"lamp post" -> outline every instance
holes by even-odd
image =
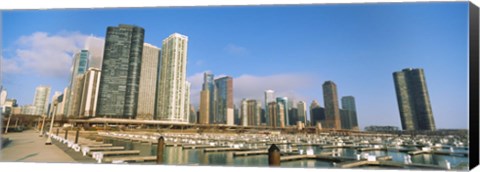
[[[9,117],[7,123],[6,128],[4,133],[7,134],[8,132],[8,130],[10,122],[12,115],[13,114],[9,114]]]
[[[38,136],[42,137],[43,135],[43,131],[46,118],[46,115],[43,115],[43,121],[41,126],[40,135]]]
[[[51,118],[51,122],[49,132],[50,133],[45,143],[46,145],[50,145],[52,144],[51,141],[52,143],[51,139],[53,127],[54,121],[55,116],[54,113],[52,113],[51,116],[52,120]],[[53,112],[54,112],[55,112],[57,107],[58,101],[56,100],[54,100]]]

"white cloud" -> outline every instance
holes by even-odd
[[[26,36],[21,36],[10,49],[14,49],[14,53],[13,57],[8,57],[4,58],[4,62],[2,68],[3,72],[17,74],[15,73],[34,74],[37,76],[50,77],[57,77],[64,78],[68,77],[70,72],[72,55],[84,47],[85,42],[88,36],[77,32],[61,32],[53,35],[43,32],[37,32]]]
[[[282,74],[266,76],[257,76],[245,74],[240,76],[233,79],[234,99],[234,103],[238,105],[239,101],[244,98],[262,100],[262,104],[263,102],[264,90],[271,89],[275,91],[275,96],[280,97],[288,97],[293,98],[296,100],[302,100],[306,101],[312,99],[308,96],[306,96],[301,93],[302,91],[318,87],[319,83],[315,78],[309,75],[299,74]],[[191,90],[191,103],[197,106],[199,105],[200,96],[200,92],[202,88],[203,80],[203,72],[201,73],[197,73],[187,78],[188,81],[192,83]],[[220,77],[226,75],[218,75],[216,78]]]
[[[232,44],[231,43],[227,45],[224,49],[226,52],[232,55],[238,55],[236,56],[247,55],[249,53],[247,49],[244,47],[238,45]]]

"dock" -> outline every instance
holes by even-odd
[[[129,156],[125,157],[111,157],[103,159],[103,161],[107,163],[120,162],[141,162],[156,161],[157,157],[155,156]]]
[[[138,150],[125,150],[123,151],[109,151],[93,152],[88,152],[89,155],[93,155],[93,153],[100,153],[104,156],[117,155],[137,155],[141,152]]]
[[[126,149],[122,146],[118,146],[114,147],[90,147],[88,148],[90,152],[91,151],[109,151],[118,150],[122,150]]]

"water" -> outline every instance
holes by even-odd
[[[197,165],[220,166],[239,166],[262,167],[268,166],[268,155],[233,156],[233,152],[203,152],[203,149],[182,149],[182,147],[174,147],[166,146],[164,152],[165,150],[164,156],[165,164],[172,165]],[[447,159],[451,163],[451,167],[454,168],[463,163],[468,163],[468,157],[461,157],[440,155],[423,154],[410,157],[413,163],[437,165]],[[128,150],[140,150],[140,156],[156,156],[157,148],[155,144],[142,143],[126,141],[108,138],[105,138],[105,143],[111,143],[115,146],[124,146]],[[333,168],[333,163],[328,161],[312,160],[296,160],[294,161],[288,161],[280,163],[282,167],[320,168]],[[404,158],[407,154],[403,152],[391,151],[367,151],[368,155],[385,156],[392,156],[392,161],[400,162],[404,163]],[[357,154],[363,153],[352,149],[333,149],[333,151],[338,152],[343,157],[356,157]],[[323,152],[332,152],[332,149],[325,149],[315,146],[299,146],[298,148],[304,150],[304,155],[307,149],[313,149],[315,154],[319,154]],[[283,144],[278,147],[283,150],[287,147]],[[464,151],[466,150],[456,149],[456,152]],[[146,162],[146,164],[151,164],[155,162]],[[377,167],[367,167],[372,169]],[[380,169],[385,168],[379,167]]]

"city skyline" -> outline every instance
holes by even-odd
[[[219,46],[210,42],[219,40],[215,36],[214,40],[207,39],[212,33],[203,35],[195,31],[183,29],[186,25],[167,27],[153,26],[149,24],[131,22],[146,29],[145,41],[158,46],[160,41],[169,34],[178,32],[189,36],[189,62],[187,70],[187,80],[192,82],[192,102],[196,101],[198,105],[201,83],[203,72],[210,71],[220,77],[226,75],[234,77],[234,102],[239,108],[239,102],[242,98],[253,99],[263,102],[263,92],[268,89],[274,90],[277,97],[293,97],[298,101],[306,101],[308,107],[311,100],[317,100],[320,105],[324,104],[321,83],[327,80],[333,80],[338,85],[338,97],[353,95],[356,99],[357,112],[359,124],[361,129],[365,126],[379,124],[385,124],[399,126],[400,122],[393,84],[391,80],[391,72],[408,67],[417,67],[424,68],[427,74],[427,82],[435,87],[428,89],[431,93],[432,107],[434,112],[437,128],[467,128],[466,91],[466,78],[467,52],[458,50],[463,46],[454,45],[464,40],[466,46],[467,36],[466,31],[462,38],[455,37],[450,34],[436,38],[431,38],[439,35],[426,32],[430,27],[421,28],[408,25],[405,32],[418,36],[424,34],[425,39],[432,39],[440,42],[443,51],[438,50],[436,46],[422,46],[429,43],[415,42],[415,46],[421,46],[426,50],[415,49],[406,44],[411,43],[409,39],[418,39],[412,37],[394,39],[387,49],[380,49],[378,53],[371,48],[364,52],[360,51],[358,47],[353,46],[356,42],[343,46],[351,51],[347,53],[338,50],[340,44],[349,39],[340,35],[322,38],[318,34],[312,36],[313,40],[301,33],[301,38],[306,40],[306,44],[290,45],[294,48],[308,47],[279,56],[275,52],[278,46],[284,46],[274,41],[293,39],[292,35],[285,34],[282,38],[282,32],[273,30],[274,34],[253,34],[259,37],[248,36],[248,32],[255,32],[256,30],[246,29],[247,32],[239,32],[245,39],[227,37],[235,42],[220,41],[225,46]],[[279,13],[279,9],[290,8],[293,14],[304,14],[297,10],[305,8],[307,11],[318,10],[319,15],[332,13],[346,17],[328,8],[352,9],[354,13],[370,8],[376,9],[381,14],[389,14],[397,17],[406,15],[377,9],[377,5],[348,5],[344,7],[320,6],[288,7],[230,7],[173,9],[155,9],[166,12],[192,10],[194,14],[200,11],[218,11],[235,16],[235,12],[242,12],[236,17],[245,17],[246,13],[237,9],[253,12],[257,11],[264,16]],[[28,104],[12,85],[12,76],[23,75],[6,72],[6,80],[5,85],[10,97],[17,98],[21,104]],[[407,8],[411,13],[420,14],[417,8],[425,8],[434,12],[440,13],[443,5],[432,5],[438,8],[430,9],[419,5]],[[86,29],[78,28],[80,33],[86,35],[93,34],[101,38],[104,33],[104,28],[97,31]],[[373,33],[360,29],[364,34],[354,35],[346,30],[347,36],[353,36],[355,40],[369,40],[366,36]],[[62,90],[66,83],[58,81],[63,79],[52,79],[52,91]],[[435,17],[436,21],[426,25],[445,26],[449,25],[449,21],[440,21]],[[268,38],[269,46],[250,45],[248,41],[258,41],[263,42]],[[462,114],[459,119],[452,124],[448,114]],[[59,29],[47,32],[46,38],[55,37],[59,31],[66,28]],[[4,45],[10,45],[8,40],[15,42],[16,36],[5,36]],[[4,58],[11,64],[16,55],[10,56],[5,52]],[[468,15],[446,10],[446,16],[455,15],[459,16]],[[4,22],[9,22],[9,15],[14,15],[15,11],[3,14]],[[158,36],[148,34],[156,29],[166,31]],[[36,31],[20,34],[27,40],[35,36],[27,37]],[[302,20],[298,22],[305,28],[307,24],[316,22]],[[403,8],[402,6],[388,5],[378,5],[387,8]],[[362,29],[368,28],[369,22],[365,24],[356,22]],[[252,83],[266,83],[255,88],[248,84]],[[447,85],[443,84],[445,77],[454,83]],[[330,54],[323,52],[326,48],[335,49]],[[277,19],[274,26],[278,26],[281,22],[274,16],[269,19]],[[305,70],[317,66],[325,70]],[[263,69],[260,64],[269,64],[273,66]],[[325,26],[317,24],[315,28],[329,27],[328,22]],[[34,86],[42,84],[51,84],[31,81]],[[405,51],[406,46],[407,53],[397,54],[398,49]],[[453,93],[446,93],[445,90],[460,90]],[[357,16],[357,20],[364,20],[366,16]],[[384,18],[374,15],[374,20],[379,20]],[[453,105],[453,110],[446,109],[447,105]],[[403,30],[393,30],[399,36],[404,34],[398,34]],[[114,25],[130,22],[126,21],[107,25]],[[5,25],[4,32],[8,32],[9,25]],[[451,46],[459,47],[454,50],[445,47]],[[233,9],[233,14],[222,8]],[[296,17],[289,16],[291,24]],[[446,32],[446,29],[436,28],[441,32]],[[131,8],[117,11],[133,11]],[[210,47],[201,47],[204,42]],[[432,65],[431,60],[436,60],[436,65]],[[378,45],[374,41],[370,40],[370,44]],[[72,12],[78,15],[82,10]],[[350,24],[345,21],[336,24]],[[311,34],[313,30],[307,29],[307,33]],[[402,46],[397,45],[395,41],[399,41]],[[374,63],[365,62],[366,58]],[[453,27],[459,31],[462,27]],[[386,53],[393,57],[386,58]],[[445,66],[454,67],[446,70]],[[101,11],[115,11],[117,10],[97,10]],[[386,32],[379,33],[385,37]],[[332,44],[324,43],[333,40]],[[426,15],[421,15],[427,18],[432,16]],[[446,61],[445,53],[449,55]],[[220,55],[226,57],[217,59]],[[155,11],[150,8],[147,12]],[[224,30],[231,27],[224,26]],[[68,30],[79,31],[73,28]],[[329,20],[324,17],[322,21]],[[280,54],[286,52],[279,50]],[[316,31],[323,35],[322,31]],[[198,50],[204,48],[204,52]],[[252,63],[254,59],[259,61]],[[390,118],[378,118],[386,116]],[[224,37],[225,33],[220,32]],[[236,65],[226,65],[231,63]]]

